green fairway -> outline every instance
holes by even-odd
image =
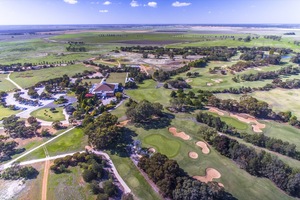
[[[10,110],[9,108],[5,108],[2,106],[0,106],[0,119],[1,121],[4,117],[8,117],[10,116],[18,113],[22,111],[18,110]]]
[[[169,157],[170,158],[175,157],[178,153],[180,149],[181,146],[180,143],[175,140],[176,139],[172,140],[161,135],[156,134],[152,134],[148,136],[146,136],[143,140],[143,142],[148,145],[155,148],[157,151]]]
[[[110,74],[106,81],[109,83],[122,83],[123,85],[125,84],[125,80],[127,73],[110,73]]]
[[[151,187],[145,179],[140,173],[137,168],[133,163],[130,158],[124,157],[120,157],[116,155],[110,155],[111,158],[119,173],[123,179],[128,185],[132,191],[135,196],[142,200],[157,200],[161,198],[156,193]]]
[[[55,111],[50,111],[50,108],[43,108],[33,111],[30,115],[42,120],[47,121],[51,121],[49,122],[56,121],[61,121],[65,120],[65,117],[63,113],[63,108],[61,107],[57,107]]]
[[[215,113],[209,112],[207,112],[211,115],[216,116],[214,117],[219,117],[221,120],[222,121],[233,127],[237,128],[235,129],[243,130],[247,130],[249,127],[249,125],[236,119],[229,116],[221,116]]]
[[[16,88],[10,81],[6,80],[6,79],[8,75],[6,74],[0,74],[0,91],[4,91],[6,92],[14,89],[15,88]]]
[[[92,68],[88,68],[83,65],[79,64],[75,65],[71,65],[63,67],[58,67],[36,70],[21,72],[13,72],[10,78],[13,80],[22,87],[25,88],[32,86],[41,81],[49,80],[50,79],[60,77],[67,73],[68,76],[72,76],[76,74],[76,73],[80,73],[84,71],[85,70],[93,70]]]
[[[74,152],[78,151],[82,151],[84,150],[86,145],[87,145],[87,138],[83,132],[83,130],[78,128],[75,128],[64,135],[51,142],[46,145],[45,146],[49,154],[49,156],[55,156],[61,154]],[[40,148],[21,159],[22,161],[34,159],[45,158],[45,153],[43,148]]]

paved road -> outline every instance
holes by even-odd
[[[36,150],[51,142],[56,139],[62,136],[75,128],[77,127],[73,127],[69,129],[52,138],[44,143],[28,151],[16,158],[5,164],[1,166],[0,165],[0,170],[1,170],[5,169],[9,167],[15,162]]]

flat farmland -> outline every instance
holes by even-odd
[[[30,87],[41,81],[48,80],[54,78],[60,77],[67,73],[68,76],[72,76],[76,74],[76,73],[80,73],[84,71],[85,70],[93,70],[93,68],[88,68],[83,65],[79,64],[75,65],[71,65],[63,67],[57,67],[44,69],[38,70],[34,70],[22,72],[14,72],[12,73],[10,78],[13,80],[22,87],[25,88]]]

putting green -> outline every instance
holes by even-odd
[[[131,177],[127,180],[129,181],[131,186],[135,188],[139,186],[140,184],[138,179],[134,177]]]
[[[171,139],[169,139],[161,135],[157,134],[153,134],[144,138],[143,142],[153,147],[159,152],[169,157],[170,158],[175,157],[179,152],[181,145],[178,141]]]

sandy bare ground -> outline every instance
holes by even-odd
[[[199,141],[195,144],[202,149],[202,153],[207,154],[209,154],[210,151],[206,143],[202,142],[203,141]]]
[[[221,177],[221,175],[216,169],[212,168],[207,168],[206,171],[206,175],[204,176],[194,176],[192,177],[202,182],[208,183],[209,182],[213,181],[213,179],[217,179]]]
[[[217,114],[221,116],[224,116],[224,112],[223,112],[216,108],[210,107],[209,106],[209,111]]]
[[[220,183],[218,183],[219,186],[224,188],[224,184]]]
[[[252,127],[254,132],[259,133],[261,133],[264,128],[266,127],[265,124],[263,124],[257,121],[257,119],[249,115],[245,114],[235,114],[237,115],[230,113],[230,116],[235,118],[242,122],[244,122],[248,124],[253,123]]]
[[[45,163],[44,173],[42,185],[42,198],[40,199],[44,200],[47,200],[47,186],[49,173],[50,165],[50,160],[46,160]]]
[[[189,152],[189,154],[188,154],[190,158],[195,159],[199,158],[198,157],[198,154],[195,152]]]
[[[192,82],[194,80],[188,79],[184,80],[188,83]]]
[[[207,83],[207,86],[213,86],[213,83]]]
[[[141,65],[140,64],[141,69],[148,75],[149,75],[148,71],[147,70],[147,66]]]
[[[173,134],[173,136],[178,137],[184,140],[189,140],[190,138],[191,137],[184,132],[177,132],[177,129],[175,127],[171,127],[170,129],[169,127],[169,132]]]
[[[0,180],[0,199],[3,200],[8,200],[15,199],[16,196],[25,189],[26,185],[22,180],[14,180],[10,181],[6,180]]]

